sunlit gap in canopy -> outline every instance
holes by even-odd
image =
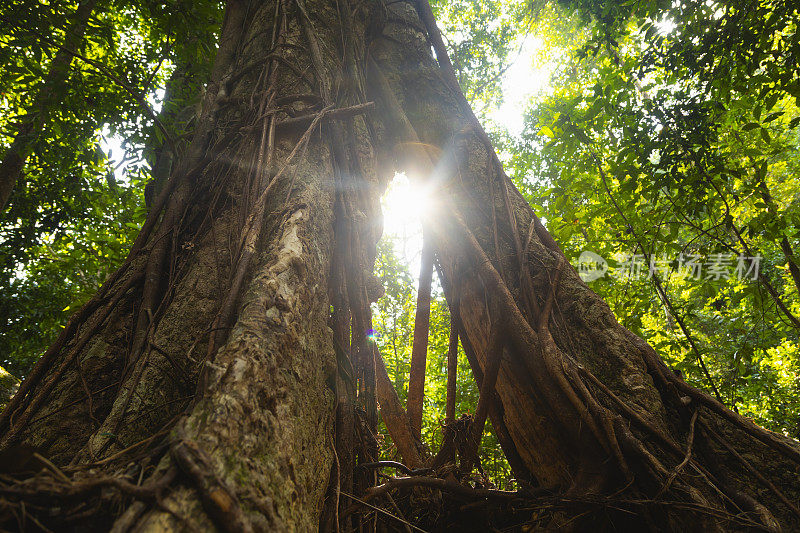
[[[405,173],[396,173],[394,177],[389,184],[381,202],[384,219],[383,239],[393,244],[394,253],[399,260],[408,267],[410,272],[416,277],[419,272],[423,241],[422,224],[423,215],[432,207],[432,200],[429,188],[418,182],[412,182]]]
[[[516,53],[511,55],[502,79],[502,104],[494,109],[490,109],[486,117],[489,121],[488,130],[498,127],[505,130],[510,137],[520,141],[537,143],[537,140],[523,137],[526,129],[526,116],[551,87],[551,79],[566,57],[567,51],[554,47],[543,39],[527,32],[514,43],[517,48]],[[507,168],[513,154],[501,148],[497,155]],[[533,180],[533,176],[525,176],[525,180]],[[546,226],[546,218],[541,218],[542,223]]]
[[[137,162],[137,154],[130,148],[123,134],[112,132],[108,124],[103,124],[96,133],[100,149],[107,158],[108,164],[112,170],[117,183],[126,186],[130,183],[127,173],[128,167]],[[159,87],[146,96],[146,100],[152,112],[158,115],[161,111],[165,96],[165,88]]]
[[[558,61],[563,58],[550,56],[544,40],[526,33],[515,42],[516,52],[511,54],[505,71],[502,77],[502,104],[494,110],[489,110],[488,118],[507,130],[513,136],[518,137],[524,130],[527,107],[531,102],[532,98],[541,93],[549,87],[551,77],[556,68]]]

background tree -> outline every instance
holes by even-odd
[[[38,3],[22,3],[6,6],[0,16],[4,31],[0,49],[5,65],[0,83],[4,113],[0,117],[0,134],[10,147],[21,123],[36,119],[39,131],[24,138],[30,156],[22,171],[24,178],[19,184],[0,225],[1,312],[0,352],[5,366],[15,376],[24,377],[41,353],[58,334],[67,317],[88,299],[122,260],[146,214],[144,187],[151,177],[148,163],[167,141],[139,99],[144,98],[148,107],[162,106],[160,122],[176,140],[184,137],[202,78],[207,71],[213,36],[219,25],[219,6],[207,3],[175,4],[168,9],[160,3],[114,4],[87,16],[88,31],[80,46],[70,48],[55,39],[71,16]],[[69,59],[70,70],[56,70],[65,76],[39,112],[30,106],[47,74],[47,54]],[[180,65],[172,76],[180,79],[180,87],[164,93],[163,86],[173,63]],[[58,4],[68,10],[78,5]],[[171,116],[183,114],[177,122]]]

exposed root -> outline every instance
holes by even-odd
[[[210,459],[201,448],[194,443],[184,440],[173,446],[171,450],[171,456],[182,472],[191,479],[199,493],[204,508],[220,530],[232,533],[239,532],[249,533],[253,531],[251,524],[244,515],[236,495],[214,472],[214,468]]]
[[[99,528],[109,528],[113,519],[113,511],[122,501],[132,500],[157,504],[164,492],[177,479],[178,471],[174,468],[168,469],[156,479],[142,485],[121,475],[115,475],[78,473],[71,479],[54,466],[32,477],[21,480],[3,476],[0,482],[0,528],[12,528],[14,523],[19,530],[25,531],[24,521],[28,518],[43,531],[61,530],[81,523]]]
[[[544,489],[505,491],[470,486],[457,481],[424,476],[389,478],[385,483],[370,489],[361,497],[346,494],[354,502],[346,511],[347,515],[377,511],[383,524],[391,532],[400,524],[418,531],[458,530],[463,531],[510,530],[514,531],[567,529],[601,531],[618,531],[641,526],[641,520],[652,513],[677,512],[695,515],[698,523],[711,522],[730,530],[774,531],[771,527],[763,524],[744,513],[728,512],[703,503],[674,500],[660,500],[631,496],[568,495],[556,494]]]

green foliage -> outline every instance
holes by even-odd
[[[373,306],[374,327],[377,332],[376,341],[401,402],[405,405],[407,397],[407,378],[410,366],[416,302],[416,280],[409,271],[409,267],[396,256],[394,239],[385,237],[379,243],[375,272],[386,288],[386,294]],[[424,443],[435,453],[441,445],[446,399],[447,366],[450,320],[449,310],[440,287],[435,279],[432,290],[429,342],[426,366],[426,376],[422,434]],[[513,476],[491,427],[488,423],[480,449],[480,458],[484,469],[491,479],[505,487],[510,485]],[[456,417],[464,413],[474,413],[479,395],[470,367],[463,350],[459,347],[457,382]],[[384,455],[392,456],[394,452],[388,435],[382,427]]]
[[[0,367],[0,409],[3,409],[9,400],[17,392],[20,383],[18,379],[7,371],[2,367]]]
[[[507,2],[499,2],[495,0],[459,0],[454,2],[431,2],[434,13],[441,28],[460,84],[468,100],[483,107],[499,104],[502,97],[502,76],[512,56],[521,28],[533,14],[534,8],[529,2],[514,0]]]
[[[98,289],[109,273],[121,262],[145,216],[143,189],[150,175],[151,153],[165,141],[156,134],[152,119],[137,100],[141,93],[154,107],[162,106],[161,119],[177,138],[184,133],[182,124],[168,115],[169,110],[191,108],[198,93],[198,81],[208,69],[222,10],[216,2],[98,0],[85,32],[74,52],[65,85],[47,86],[44,81],[75,17],[78,2],[59,2],[54,5],[25,1],[4,4],[0,9],[0,56],[4,66],[0,71],[0,157],[19,133],[20,124],[36,113],[42,123],[41,132],[32,136],[27,162],[7,209],[0,218],[0,363],[22,378],[42,351],[54,340],[68,316]],[[163,87],[176,65],[181,65],[186,83],[163,100]],[[125,161],[112,161],[106,150],[110,143],[115,146],[115,159],[124,151]]]
[[[799,381],[788,377],[797,360],[798,328],[778,305],[796,318],[799,309],[798,288],[787,267],[800,237],[800,214],[797,209],[798,83],[797,11],[787,3],[712,4],[707,2],[657,3],[597,3],[576,1],[561,4],[579,14],[590,30],[555,74],[549,95],[531,106],[522,139],[505,139],[512,175],[571,259],[588,249],[609,260],[611,274],[590,283],[593,289],[605,298],[623,324],[649,341],[667,362],[698,387],[711,389],[681,324],[686,327],[725,402],[765,426],[797,437],[800,418]],[[681,259],[692,254],[707,265],[721,254],[762,256],[760,279],[695,279],[680,272]],[[641,254],[658,262],[666,298],[659,294],[645,264],[640,280],[620,276],[624,254]]]

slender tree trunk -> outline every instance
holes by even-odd
[[[447,382],[446,389],[447,393],[446,398],[445,418],[446,424],[451,424],[455,419],[457,388],[458,345],[458,331],[452,318],[451,319],[447,357]],[[453,307],[451,313],[457,312],[457,308]]]
[[[798,528],[798,451],[794,442],[757,427],[676,378],[647,344],[617,324],[608,306],[584,284],[508,178],[457,87],[427,4],[289,0],[259,4],[230,0],[221,32],[219,49],[192,142],[155,203],[127,261],[89,304],[76,314],[0,416],[1,448],[34,447],[52,466],[43,474],[3,488],[11,509],[24,507],[52,530],[74,522],[116,530],[306,530],[349,526],[341,510],[378,480],[372,472],[354,467],[376,459],[376,395],[386,416],[391,384],[368,338],[374,249],[381,230],[379,198],[403,148],[421,143],[442,149],[432,183],[439,188],[439,207],[429,220],[445,295],[455,305],[454,321],[482,392],[482,418],[489,417],[518,479],[537,481],[560,502],[545,527],[644,527],[679,530]],[[410,429],[383,416],[395,440],[406,440]],[[394,418],[408,422],[400,407]]]
[[[431,295],[431,286],[433,270],[433,248],[428,237],[423,245],[415,316],[407,404],[409,421],[416,438],[421,441],[421,434],[424,400],[424,391],[429,331]]]
[[[97,0],[84,0],[79,4],[70,27],[67,29],[63,46],[57,50],[49,68],[49,71],[26,114],[21,119],[17,134],[0,161],[0,216],[4,213],[15,186],[19,180],[28,157],[40,134],[48,122],[50,111],[69,78],[73,55],[69,52],[76,50],[82,41],[89,19],[94,11]]]

